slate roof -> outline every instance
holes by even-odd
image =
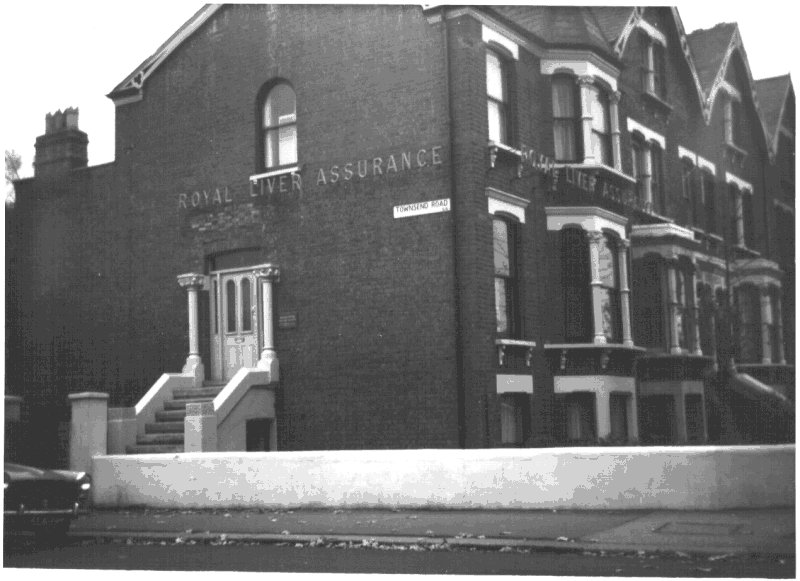
[[[689,34],[687,38],[702,88],[706,96],[710,94],[717,76],[737,27],[736,23],[720,23],[709,29],[696,30]]]
[[[790,76],[787,74],[779,76],[755,81],[755,86],[758,97],[759,106],[768,132],[771,140],[774,139],[781,121],[781,117],[789,88],[791,84]]]
[[[612,48],[613,43],[622,31],[633,9],[629,7],[602,8],[573,6],[534,6],[519,5],[515,6],[492,6],[491,10],[503,18],[524,30],[548,47],[591,47],[615,59]]]

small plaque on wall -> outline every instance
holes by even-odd
[[[278,318],[278,327],[281,329],[292,329],[297,327],[297,313],[287,313],[283,314],[280,314]]]

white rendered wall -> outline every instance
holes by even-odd
[[[114,456],[95,457],[92,473],[94,502],[97,506],[204,507],[384,507],[573,509],[708,509],[794,506],[795,445],[738,447],[653,447],[455,450],[429,450],[243,453],[239,452]]]

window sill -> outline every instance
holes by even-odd
[[[736,250],[749,255],[755,258],[761,257],[761,253],[746,246],[742,244],[736,244],[732,246]]]
[[[564,168],[572,168],[582,170],[586,170],[603,172],[611,175],[630,184],[636,184],[636,178],[605,164],[596,164],[572,163],[556,163],[552,166],[557,169]]]
[[[649,91],[645,91],[641,94],[652,103],[657,105],[667,113],[671,113],[673,110],[673,106],[656,94]]]
[[[294,165],[276,168],[266,172],[249,176],[249,182],[256,182],[261,179],[279,176],[298,172],[300,168],[299,164],[294,164]]]
[[[497,348],[498,362],[500,368],[506,367],[506,348],[520,348],[525,350],[525,366],[530,368],[533,355],[533,350],[536,346],[536,343],[532,341],[501,338],[495,339],[495,344]]]

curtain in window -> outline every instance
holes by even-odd
[[[264,168],[268,169],[292,164],[297,162],[296,100],[294,90],[287,84],[279,84],[271,90],[264,104],[263,113],[264,145]]]
[[[603,323],[603,331],[608,342],[615,343],[621,342],[621,320],[619,303],[618,258],[616,241],[607,234],[600,238],[598,246],[600,277],[601,284],[600,291],[601,310]]]
[[[555,158],[560,161],[578,161],[577,131],[578,123],[576,91],[576,85],[572,77],[554,77],[552,83],[552,90]]]

